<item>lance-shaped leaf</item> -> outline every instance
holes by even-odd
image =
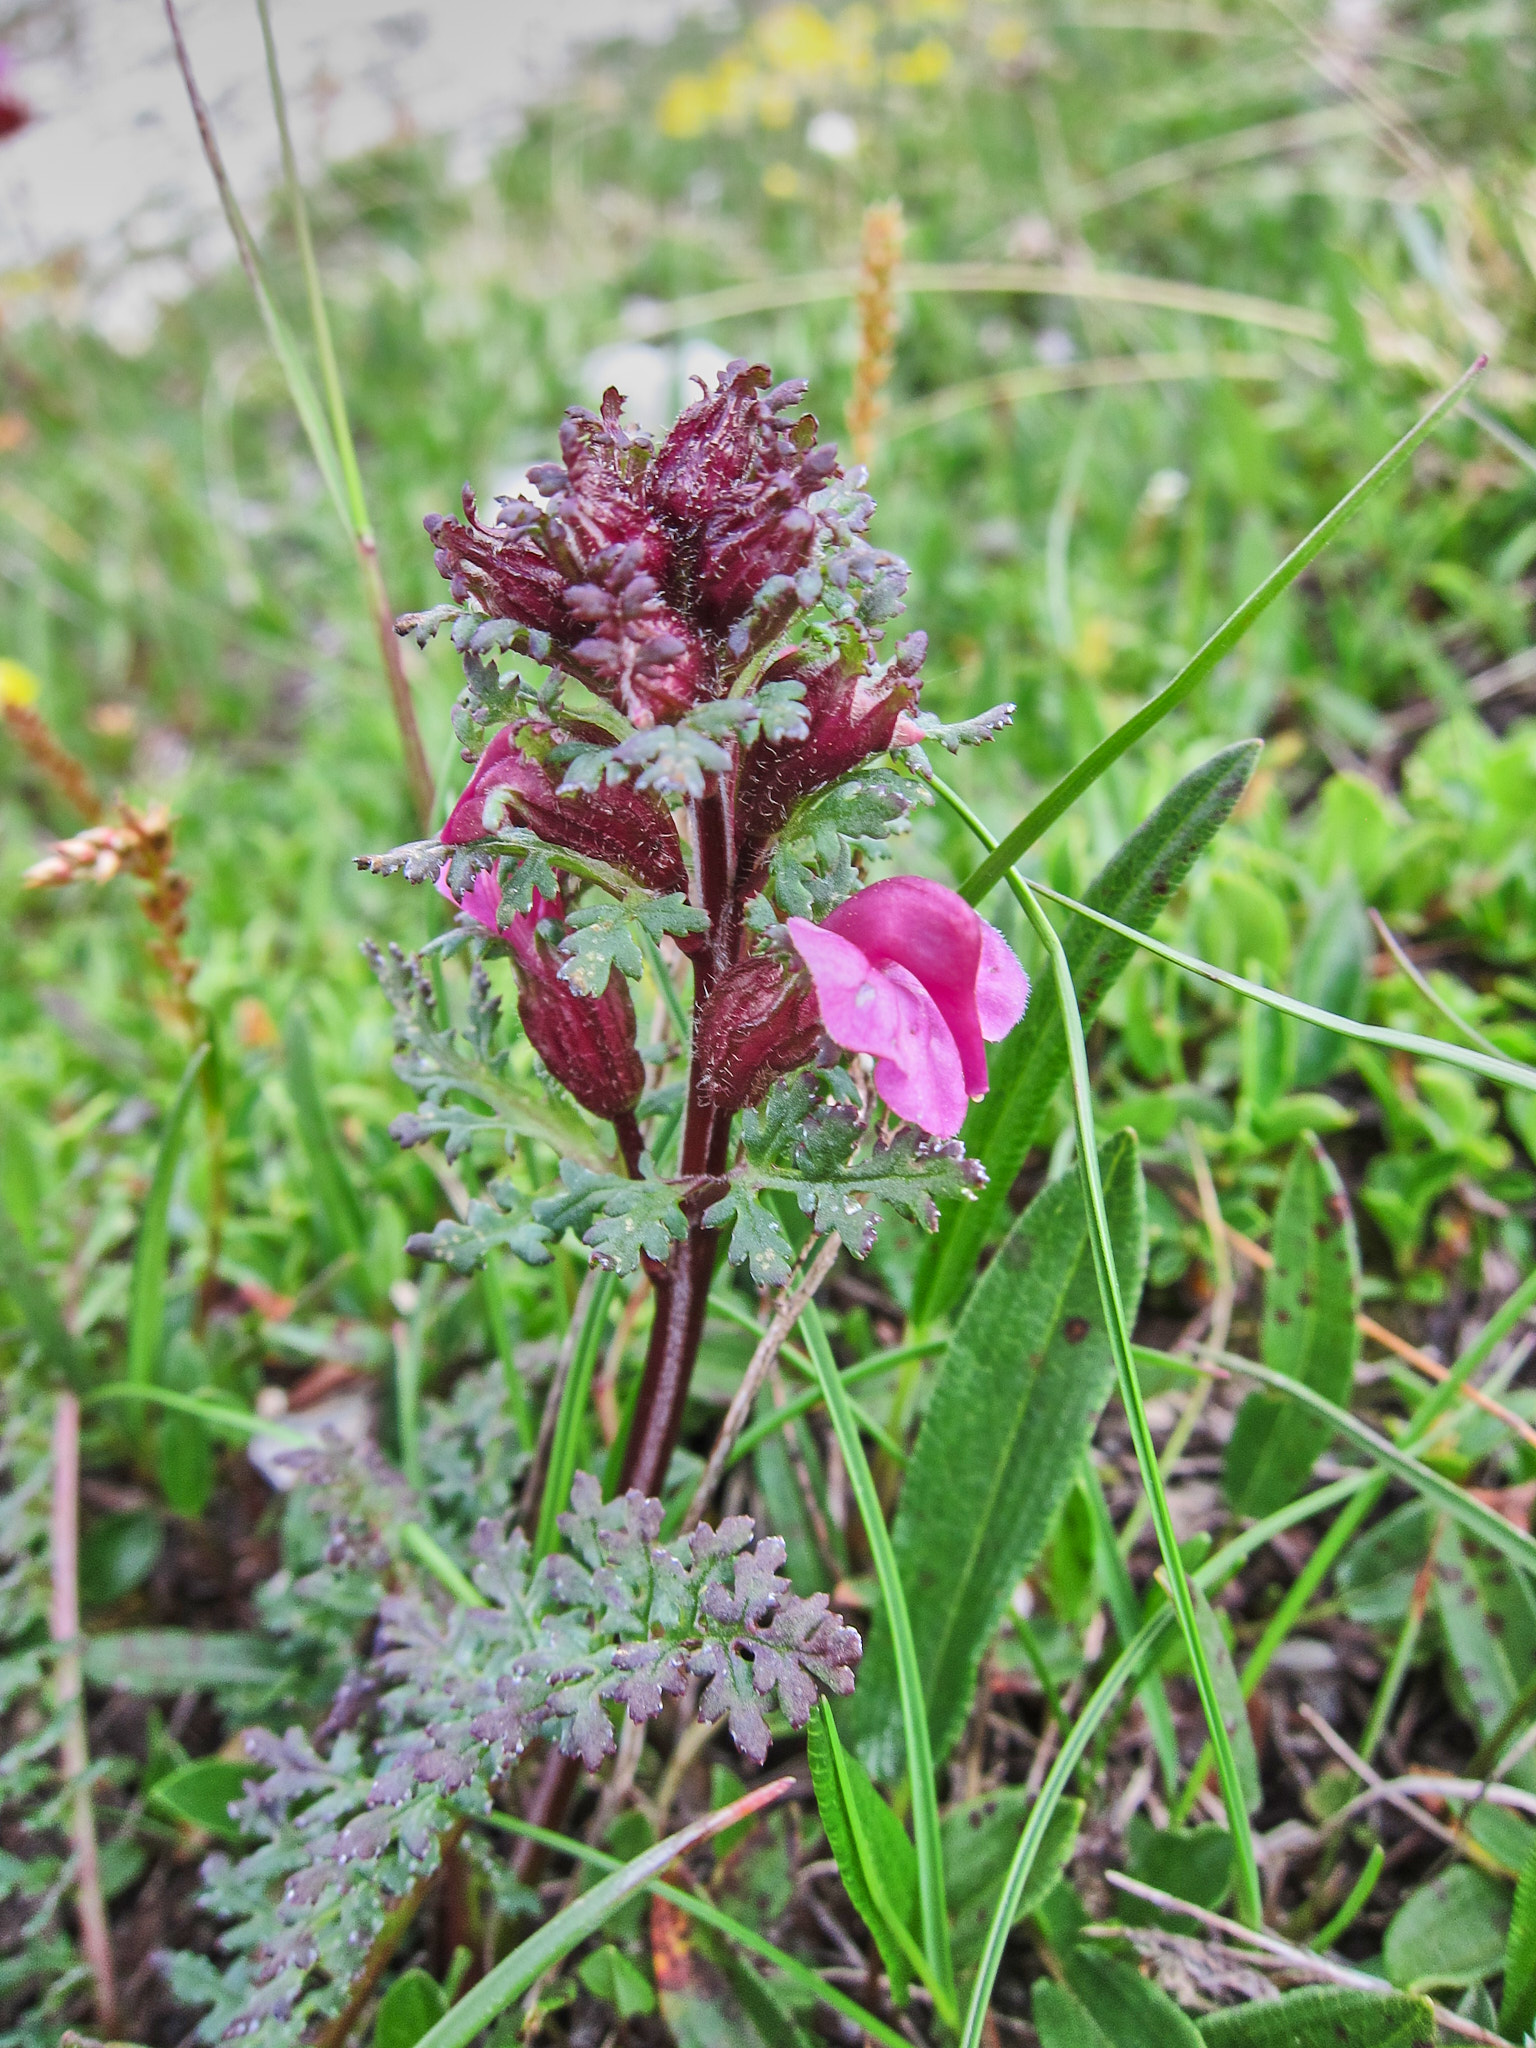
[[[1076,1473],[1115,1378],[1078,1178],[1073,1174],[1047,1187],[1022,1216],[977,1284],[951,1340],[907,1474],[892,1537],[909,1607],[936,1755],[941,1761],[965,1724],[981,1655],[1000,1622],[1009,1594],[1039,1556],[1055,1514]],[[1144,1193],[1135,1137],[1129,1130],[1112,1136],[1099,1155],[1116,1263],[1133,1317],[1146,1266]],[[878,1775],[900,1767],[900,1720],[889,1632],[882,1617],[874,1626],[857,1699],[844,1726]]]
[[[1358,1351],[1359,1253],[1343,1181],[1316,1137],[1306,1133],[1293,1154],[1276,1212],[1273,1245],[1275,1264],[1266,1282],[1262,1342],[1264,1362],[1343,1407],[1348,1405]],[[1256,1516],[1271,1512],[1300,1493],[1330,1434],[1326,1423],[1297,1406],[1261,1392],[1249,1395],[1238,1416],[1225,1460],[1228,1495],[1239,1512]]]
[[[1210,2048],[1342,2048],[1433,2048],[1437,2039],[1433,2011],[1427,1998],[1329,1986],[1301,1988],[1273,2001],[1256,2002],[1211,2013],[1197,2023],[1201,2039]]]
[[[1447,1655],[1446,1674],[1453,1701],[1485,1741],[1501,1728],[1523,1694],[1536,1667],[1536,1596],[1528,1579],[1512,1569],[1508,1559],[1464,1529],[1447,1528],[1436,1548],[1434,1598]],[[1527,1755],[1508,1774],[1513,1783],[1536,1788],[1536,1763]]]
[[[912,1314],[919,1322],[941,1316],[956,1303],[975,1271],[980,1250],[1000,1219],[1001,1205],[1039,1131],[1051,1101],[1067,1071],[1068,1051],[1056,1005],[1038,999],[991,1061],[992,1085],[986,1098],[970,1110],[965,1133],[967,1150],[983,1163],[991,1187],[978,1201],[948,1214],[919,1271]],[[1136,929],[1148,929],[1239,800],[1256,766],[1262,743],[1252,740],[1227,748],[1183,780],[1121,847],[1091,886],[1086,902]],[[1064,928],[1063,943],[1085,1030],[1134,952],[1133,944],[1074,915]]]
[[[892,2004],[904,2006],[921,1952],[916,1933],[918,1881],[915,1849],[899,1819],[879,1793],[858,1758],[846,1750],[826,1707],[809,1725],[808,1758],[818,1811],[848,1896],[875,1941],[890,1980]]]

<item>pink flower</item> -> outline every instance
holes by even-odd
[[[461,897],[456,897],[449,884],[447,864],[438,874],[436,885],[439,894],[446,900],[481,923],[493,937],[501,936],[498,921],[501,899],[501,886],[498,868],[481,871]]]
[[[1029,980],[1005,940],[951,889],[928,879],[895,876],[864,889],[833,911],[822,926],[791,917],[787,929],[812,978],[826,1032],[842,1048],[876,1055],[875,1086],[893,1111],[932,1135],[948,1139],[960,1131],[968,1097],[979,1100],[989,1088],[983,1041],[1000,1041],[1022,1017],[1029,997]]]

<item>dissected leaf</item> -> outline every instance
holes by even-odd
[[[660,896],[627,895],[622,901],[587,904],[572,911],[566,919],[567,933],[560,946],[564,956],[559,975],[581,994],[592,998],[602,994],[615,967],[632,980],[642,977],[646,959],[635,936],[635,927],[657,943],[664,935],[681,936],[707,928],[705,913],[687,903],[679,892]]]
[[[1014,1227],[972,1293],[948,1347],[906,1477],[892,1536],[909,1607],[937,1760],[941,1761],[965,1724],[980,1659],[1014,1587],[1036,1561],[1114,1382],[1114,1366],[1103,1317],[1078,1176],[1072,1174],[1044,1189]],[[1135,1134],[1123,1131],[1106,1141],[1100,1160],[1116,1262],[1134,1318],[1146,1263],[1144,1195]],[[854,1706],[846,1720],[851,1740],[881,1776],[900,1768],[900,1717],[889,1629],[877,1616]]]
[[[1359,1254],[1343,1183],[1317,1138],[1307,1135],[1292,1156],[1276,1213],[1273,1238],[1274,1266],[1266,1281],[1262,1347],[1263,1361],[1342,1406],[1348,1406],[1358,1348]],[[1331,1434],[1326,1421],[1283,1399],[1259,1390],[1247,1395],[1227,1449],[1225,1473],[1228,1495],[1239,1512],[1261,1517],[1285,1505],[1300,1492]]]
[[[717,1229],[733,1224],[728,1250],[729,1262],[735,1265],[746,1263],[752,1280],[759,1287],[781,1287],[790,1276],[794,1251],[777,1217],[752,1189],[734,1185],[728,1194],[704,1213],[703,1222],[707,1227]]]

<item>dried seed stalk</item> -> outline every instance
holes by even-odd
[[[868,207],[864,215],[861,239],[861,262],[856,297],[859,343],[846,419],[855,460],[867,466],[873,459],[878,425],[886,410],[885,388],[892,372],[897,321],[894,284],[905,236],[905,222],[899,199]]]

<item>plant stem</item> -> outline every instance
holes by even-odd
[[[64,1723],[61,1745],[62,1770],[73,1791],[70,1829],[80,1941],[94,1981],[96,2017],[103,2030],[111,2034],[117,2025],[117,2000],[110,1931],[101,1889],[97,1836],[89,1776],[89,1754],[83,1704],[83,1679],[79,1643],[78,1578],[79,1524],[79,1402],[73,1394],[63,1393],[56,1398],[52,1442],[51,1575],[50,1636],[57,1650],[54,1672],[55,1700]]]

